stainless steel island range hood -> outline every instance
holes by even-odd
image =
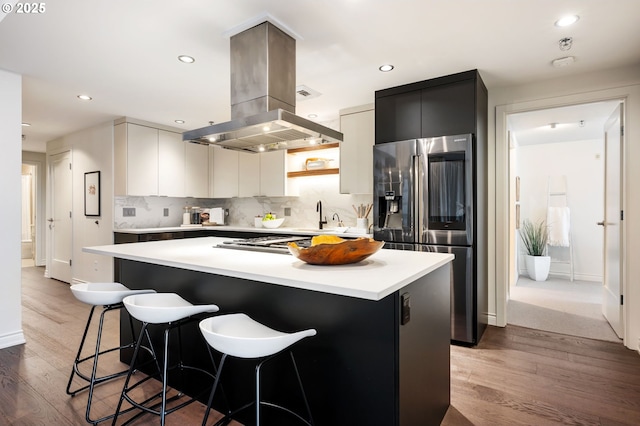
[[[305,147],[343,141],[342,133],[295,115],[295,40],[270,22],[267,21],[231,37],[230,43],[231,59],[231,121],[212,125],[183,133],[183,140],[196,143],[217,145],[230,149],[247,152],[258,152]]]

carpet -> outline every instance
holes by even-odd
[[[516,285],[510,288],[510,296],[507,307],[507,323],[524,327],[607,341],[621,342],[602,314],[602,283],[582,281],[571,281],[560,279],[550,278],[546,281],[539,282],[520,276]]]

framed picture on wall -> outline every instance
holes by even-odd
[[[100,193],[100,171],[94,171],[84,173],[84,212],[85,216],[100,216],[101,212]]]

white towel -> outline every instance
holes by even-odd
[[[562,246],[566,247],[570,245],[569,237],[570,223],[570,212],[568,207],[548,207],[547,222],[549,232],[548,237],[548,245],[555,246]]]

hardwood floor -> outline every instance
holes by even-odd
[[[451,347],[451,406],[442,425],[547,425],[551,424],[620,426],[640,424],[640,355],[619,344],[510,326],[506,328],[490,327],[477,348]],[[22,269],[23,327],[27,341],[25,345],[0,350],[0,425],[85,425],[86,392],[72,398],[65,393],[70,368],[89,310],[88,306],[78,301],[71,295],[67,284],[43,278],[43,268],[30,267]],[[115,406],[122,384],[120,380],[97,387],[94,398],[94,417],[109,414]],[[193,404],[187,408],[172,414],[167,418],[167,425],[199,425],[204,411],[202,404]],[[117,342],[118,317],[114,314],[105,321],[105,344]],[[157,417],[143,416],[135,425],[158,424]],[[118,362],[105,358],[103,366]]]

